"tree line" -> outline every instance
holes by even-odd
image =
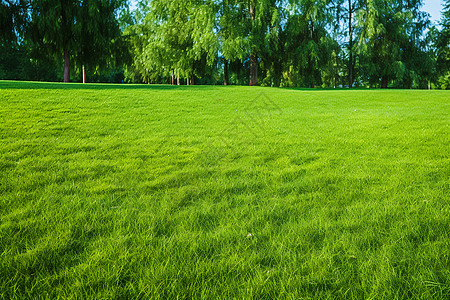
[[[137,9],[131,10],[126,0],[1,0],[2,35],[1,39],[0,78],[38,80],[84,81],[87,76],[90,81],[185,84],[228,84],[298,87],[341,87],[450,88],[450,0],[445,0],[442,18],[437,26],[431,23],[428,14],[421,10],[423,0],[151,0],[139,1]]]
[[[109,73],[120,73],[126,63],[128,50],[126,42],[122,36],[123,28],[120,28],[120,14],[128,5],[126,0],[1,0],[0,13],[1,24],[0,49],[2,53],[0,60],[0,79],[38,80],[51,81],[65,80],[64,82],[86,80],[86,68],[93,79],[100,80]],[[108,81],[118,81],[113,79]]]

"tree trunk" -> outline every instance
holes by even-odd
[[[180,78],[178,74],[177,77],[177,85],[180,85]]]
[[[190,85],[195,85],[195,79],[194,74],[192,74],[190,80]]]
[[[315,22],[311,21],[310,34],[310,38],[312,42],[313,40],[313,35],[314,23]],[[312,68],[311,74],[312,76],[313,77],[312,81],[311,79],[310,88],[314,88],[314,76],[312,74],[315,74],[314,73],[314,69]]]
[[[171,85],[174,85],[174,71],[172,71],[171,80]]]
[[[82,72],[83,84],[87,83],[86,82],[86,74],[85,67],[86,66],[82,65]]]
[[[67,4],[67,2],[63,1],[61,1],[61,30],[63,41],[64,67],[64,82],[66,83],[70,82],[70,58],[68,48],[67,50],[68,44],[68,38],[69,40],[67,22],[65,10],[65,4]]]
[[[348,73],[349,71],[348,78],[348,84],[349,88],[352,88],[353,82],[353,41],[352,22],[352,12],[353,14],[352,5],[352,1],[350,0],[348,1],[349,9],[349,58]]]
[[[388,86],[388,77],[385,75],[382,76],[381,84],[381,88],[387,88]]]
[[[349,67],[348,84],[349,88],[352,88],[353,86],[353,55],[351,51],[350,50],[349,59]],[[350,44],[352,44],[351,42]],[[352,47],[351,45],[350,47]]]
[[[64,49],[64,81],[65,83],[70,82],[70,60],[69,53],[67,49]]]
[[[228,60],[225,59],[224,62],[224,84],[225,86],[229,85],[229,81],[228,66]]]
[[[256,56],[253,51],[250,56],[250,86],[253,86],[258,84],[257,69],[257,60]]]

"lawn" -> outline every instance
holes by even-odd
[[[255,87],[118,85],[27,83],[0,81],[0,299],[50,298],[116,299],[450,299],[450,92],[407,90],[306,90]]]

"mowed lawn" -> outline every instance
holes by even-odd
[[[407,90],[303,90],[255,87],[118,85],[23,83],[2,81],[0,87],[0,299],[50,298],[112,299],[450,299],[450,92]]]

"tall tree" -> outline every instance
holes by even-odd
[[[258,85],[258,67],[261,62],[261,57],[268,49],[268,38],[273,37],[274,32],[276,32],[280,22],[279,11],[282,1],[274,0],[249,0],[247,8],[243,7],[248,11],[248,17],[250,21],[250,32],[248,33],[250,53],[249,52],[250,74],[250,85]]]
[[[204,75],[205,68],[213,66],[217,56],[218,46],[217,39],[214,32],[215,13],[213,1],[193,0],[186,1],[178,0],[169,1],[155,0],[150,3],[149,12],[141,24],[134,25],[127,33],[134,42],[135,47],[133,51],[135,70],[139,72],[141,77],[146,74],[146,82],[154,81],[161,77],[175,76],[187,78],[188,83],[193,84],[195,76],[200,77]]]
[[[25,29],[29,20],[28,14],[29,10],[29,0],[0,0],[0,53],[0,79],[20,79],[22,75],[19,65],[25,62],[23,42]]]
[[[445,0],[443,9],[442,14],[442,18],[440,21],[441,30],[437,34],[435,43],[437,50],[437,70],[439,78],[439,82],[442,88],[446,89],[450,89],[450,0]]]
[[[1,0],[0,5],[0,28],[3,28],[0,32],[0,41],[2,45],[7,44],[12,44],[17,43],[19,39],[23,37],[24,29],[25,25],[26,26],[28,19],[29,0]]]
[[[378,84],[383,88],[387,88],[390,83],[404,77],[407,65],[405,65],[406,57],[405,49],[408,47],[416,49],[416,44],[417,40],[414,36],[417,27],[424,29],[427,24],[426,18],[419,8],[422,4],[422,0],[366,0],[365,8],[358,11],[358,20],[360,28],[359,35],[359,52],[362,57],[365,76],[372,85]]]
[[[222,56],[224,72],[224,85],[228,85],[230,83],[229,74],[229,68],[230,62],[234,62],[238,61],[242,63],[247,56],[247,52],[249,48],[249,41],[247,37],[250,30],[250,23],[248,22],[246,14],[241,1],[233,0],[223,0],[217,2],[217,18],[215,28],[217,34],[220,50]]]
[[[117,61],[121,54],[125,52],[124,45],[121,36],[120,26],[117,16],[120,9],[126,5],[126,0],[105,1],[93,0],[82,0],[79,5],[77,16],[78,20],[75,35],[77,42],[76,50],[78,54],[75,58],[82,69],[84,83],[86,79],[85,67],[96,68],[103,67],[109,64],[113,64],[112,58]]]
[[[70,82],[70,55],[75,49],[75,41],[74,36],[76,24],[75,23],[78,5],[78,1],[66,0],[34,0],[32,2],[31,27],[33,40],[47,51],[53,54],[58,54],[62,52],[64,59],[64,82]]]
[[[344,35],[346,40],[346,44],[348,60],[347,65],[347,72],[348,76],[347,80],[349,88],[353,87],[354,80],[355,58],[355,51],[354,47],[355,43],[355,28],[356,30],[355,17],[356,13],[364,6],[365,0],[336,0],[333,7],[335,11],[334,24],[338,27],[342,27]]]
[[[103,57],[111,50],[111,45],[115,38],[119,36],[118,23],[116,16],[117,10],[122,6],[126,4],[125,0],[32,0],[32,7],[30,32],[33,41],[41,48],[56,56],[63,55],[64,59],[64,82],[70,82],[71,59],[79,60],[82,64],[87,63],[92,64],[95,60],[102,62]]]
[[[292,1],[290,10],[286,25],[286,36],[285,49],[287,60],[285,64],[285,81],[284,85],[302,86],[313,87],[321,84],[321,70],[327,63],[330,53],[326,47],[331,44],[329,41],[329,35],[326,27],[330,20],[330,16],[327,8],[330,2],[327,0],[295,0]]]
[[[250,86],[258,84],[258,68],[257,63],[258,57],[257,59],[258,46],[260,43],[258,32],[261,27],[257,23],[256,16],[256,12],[257,8],[256,6],[257,0],[249,0],[249,14],[251,22],[251,37],[252,39],[250,48]],[[258,13],[260,12],[258,8]]]

